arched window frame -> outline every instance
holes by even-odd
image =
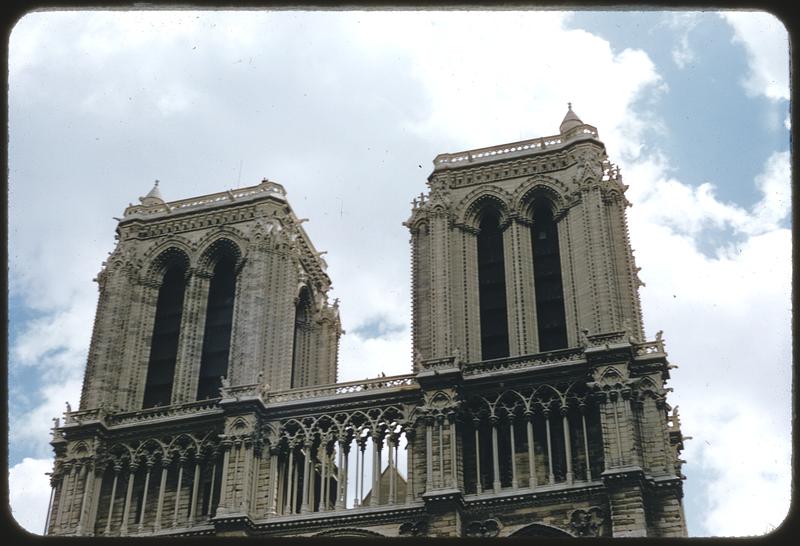
[[[203,330],[203,339],[198,376],[196,396],[198,400],[218,397],[222,377],[230,377],[231,354],[233,346],[233,334],[238,283],[238,275],[242,265],[241,251],[236,243],[226,238],[221,238],[212,242],[203,254],[198,266],[198,273],[209,278],[208,290]]]
[[[527,205],[527,217],[531,223],[531,250],[533,262],[533,278],[536,307],[538,348],[540,352],[562,349],[568,347],[568,333],[565,292],[564,287],[564,273],[561,261],[561,248],[558,220],[559,212],[553,199],[543,191],[536,191]]]
[[[183,307],[187,284],[186,280],[189,267],[189,259],[183,250],[172,247],[160,253],[153,261],[146,276],[146,280],[158,291],[148,354],[147,367],[142,398],[142,408],[146,408],[170,405],[173,392],[174,379],[182,327]]]
[[[508,224],[507,215],[504,210],[490,203],[477,210],[473,220],[477,227],[476,233],[478,282],[479,316],[481,347],[481,360],[507,357],[510,353],[510,341],[508,321],[509,308],[508,301],[508,288],[506,284],[504,231]],[[494,248],[495,254],[489,254]]]
[[[291,388],[307,386],[309,381],[308,374],[309,360],[308,355],[310,340],[310,331],[313,313],[313,299],[311,290],[306,284],[299,289],[295,305],[295,311],[293,323],[293,334],[292,357],[289,386]]]

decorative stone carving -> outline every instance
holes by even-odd
[[[595,506],[585,510],[581,509],[573,511],[570,515],[569,526],[578,537],[598,537],[605,519],[604,514],[602,509]]]
[[[427,532],[427,523],[421,519],[420,521],[406,522],[402,523],[399,528],[399,535],[404,537],[421,536],[425,536]]]
[[[499,522],[494,519],[489,519],[482,521],[473,521],[466,525],[464,533],[467,537],[474,538],[489,538],[498,536],[501,527]]]

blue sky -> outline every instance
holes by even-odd
[[[620,164],[628,191],[631,239],[646,287],[640,289],[648,337],[663,329],[674,370],[670,403],[680,406],[684,433],[693,436],[684,453],[686,513],[691,535],[760,534],[779,524],[788,506],[790,467],[790,208],[788,39],[780,23],[765,13],[614,12],[422,13],[36,13],[23,18],[11,33],[9,60],[9,464],[12,510],[24,527],[40,533],[49,492],[44,474],[52,464],[47,431],[67,399],[76,408],[97,296],[93,279],[114,243],[114,217],[159,180],[166,199],[177,199],[256,183],[266,176],[281,183],[318,249],[325,251],[346,331],[340,350],[340,380],[406,373],[410,370],[408,234],[400,223],[408,217],[411,199],[422,191],[435,154],[557,133],[569,100],[583,121],[596,126],[613,162]],[[754,434],[749,451],[737,441],[742,429]]]
[[[648,135],[648,145],[661,150],[671,158],[670,167],[677,178],[696,185],[709,180],[717,180],[719,197],[746,206],[754,204],[760,196],[751,182],[773,150],[786,148],[787,133],[783,123],[786,113],[786,103],[761,96],[749,96],[743,92],[741,82],[748,69],[748,59],[744,44],[733,42],[734,29],[719,16],[697,14],[692,27],[687,29],[688,21],[680,21],[681,14],[672,14],[677,21],[672,23],[669,16],[658,12],[625,12],[579,13],[571,19],[570,26],[580,28],[609,40],[616,51],[626,48],[642,48],[660,69],[669,86],[669,91],[660,96],[655,106],[660,117],[668,120],[667,132]],[[680,67],[673,61],[674,41],[660,39],[666,26],[684,24],[677,33],[685,32],[694,55]]]

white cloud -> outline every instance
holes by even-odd
[[[665,21],[667,26],[678,33],[677,42],[671,52],[673,61],[679,69],[682,69],[696,60],[696,55],[689,42],[689,33],[697,26],[700,16],[700,12],[675,12],[669,14]]]
[[[9,501],[12,515],[19,525],[28,531],[39,535],[43,534],[46,516],[51,490],[48,477],[44,473],[52,471],[52,461],[48,459],[35,459],[26,457],[19,463],[10,468],[8,472],[9,494]]]
[[[70,402],[73,410],[78,409],[78,403],[83,378],[72,377],[63,381],[48,385],[40,389],[38,393],[40,403],[33,408],[23,412],[18,411],[12,412],[9,416],[9,448],[24,448],[37,457],[45,457],[52,454],[52,449],[49,445],[50,435],[50,430],[53,425],[53,418],[62,416],[65,409],[65,402]]]
[[[779,526],[787,515],[791,496],[791,444],[784,428],[775,424],[769,412],[747,401],[718,395],[707,398],[700,414],[691,417],[694,422],[693,439],[688,442],[684,458],[699,467],[700,472],[716,477],[708,483],[704,496],[709,509],[703,525],[709,535],[742,536],[761,535]],[[687,422],[690,416],[684,413],[684,418]]]
[[[743,44],[747,52],[749,68],[750,72],[743,84],[747,92],[754,95],[762,95],[774,100],[789,100],[789,51],[788,34],[782,22],[770,13],[761,12],[730,11],[722,13],[722,17],[734,28],[734,41]]]
[[[608,42],[583,30],[564,28],[568,14],[557,12],[538,12],[527,17],[517,12],[458,12],[454,13],[404,14],[369,13],[362,16],[357,24],[351,21],[353,35],[367,48],[389,48],[410,56],[413,73],[426,92],[431,105],[429,116],[409,125],[411,129],[427,138],[442,140],[458,147],[477,147],[555,133],[570,100],[578,114],[591,112],[592,118],[583,120],[598,127],[612,154],[635,156],[639,153],[637,137],[644,126],[642,118],[631,114],[631,105],[646,90],[652,91],[662,83],[653,63],[642,50],[627,49],[615,54]]]
[[[756,185],[763,197],[754,210],[755,224],[751,230],[761,229],[765,231],[773,229],[789,217],[791,201],[791,183],[790,160],[789,151],[774,153],[768,160],[764,172],[756,178]]]
[[[695,533],[726,536],[759,533],[779,524],[788,509],[790,476],[791,384],[791,230],[780,226],[789,213],[789,153],[781,152],[771,156],[754,182],[763,196],[750,210],[717,200],[708,184],[695,189],[667,176],[663,161],[649,160],[626,166],[626,182],[631,186],[628,197],[635,204],[629,211],[631,239],[646,287],[641,292],[647,331],[664,330],[671,361],[681,367],[672,373],[670,403],[681,407],[683,434],[693,436],[684,455],[690,479],[703,479],[695,487],[707,501],[703,512],[686,514],[697,525]],[[700,251],[699,244],[708,225],[724,230],[738,242],[718,246],[712,256]],[[769,469],[770,476],[762,476],[758,469]]]
[[[365,339],[364,336],[350,332],[341,338],[339,360],[350,365],[340,367],[339,381],[343,382],[358,380],[367,377],[377,377],[381,372],[387,376],[400,375],[411,373],[411,346],[409,329],[405,329],[378,337]]]

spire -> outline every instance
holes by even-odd
[[[155,180],[155,184],[148,194],[144,197],[140,197],[139,199],[142,204],[147,206],[159,204],[164,204],[163,198],[159,189],[159,180]]]
[[[560,126],[560,133],[562,134],[577,126],[583,125],[583,123],[580,119],[575,113],[572,109],[571,102],[568,102],[568,111],[565,116]]]

